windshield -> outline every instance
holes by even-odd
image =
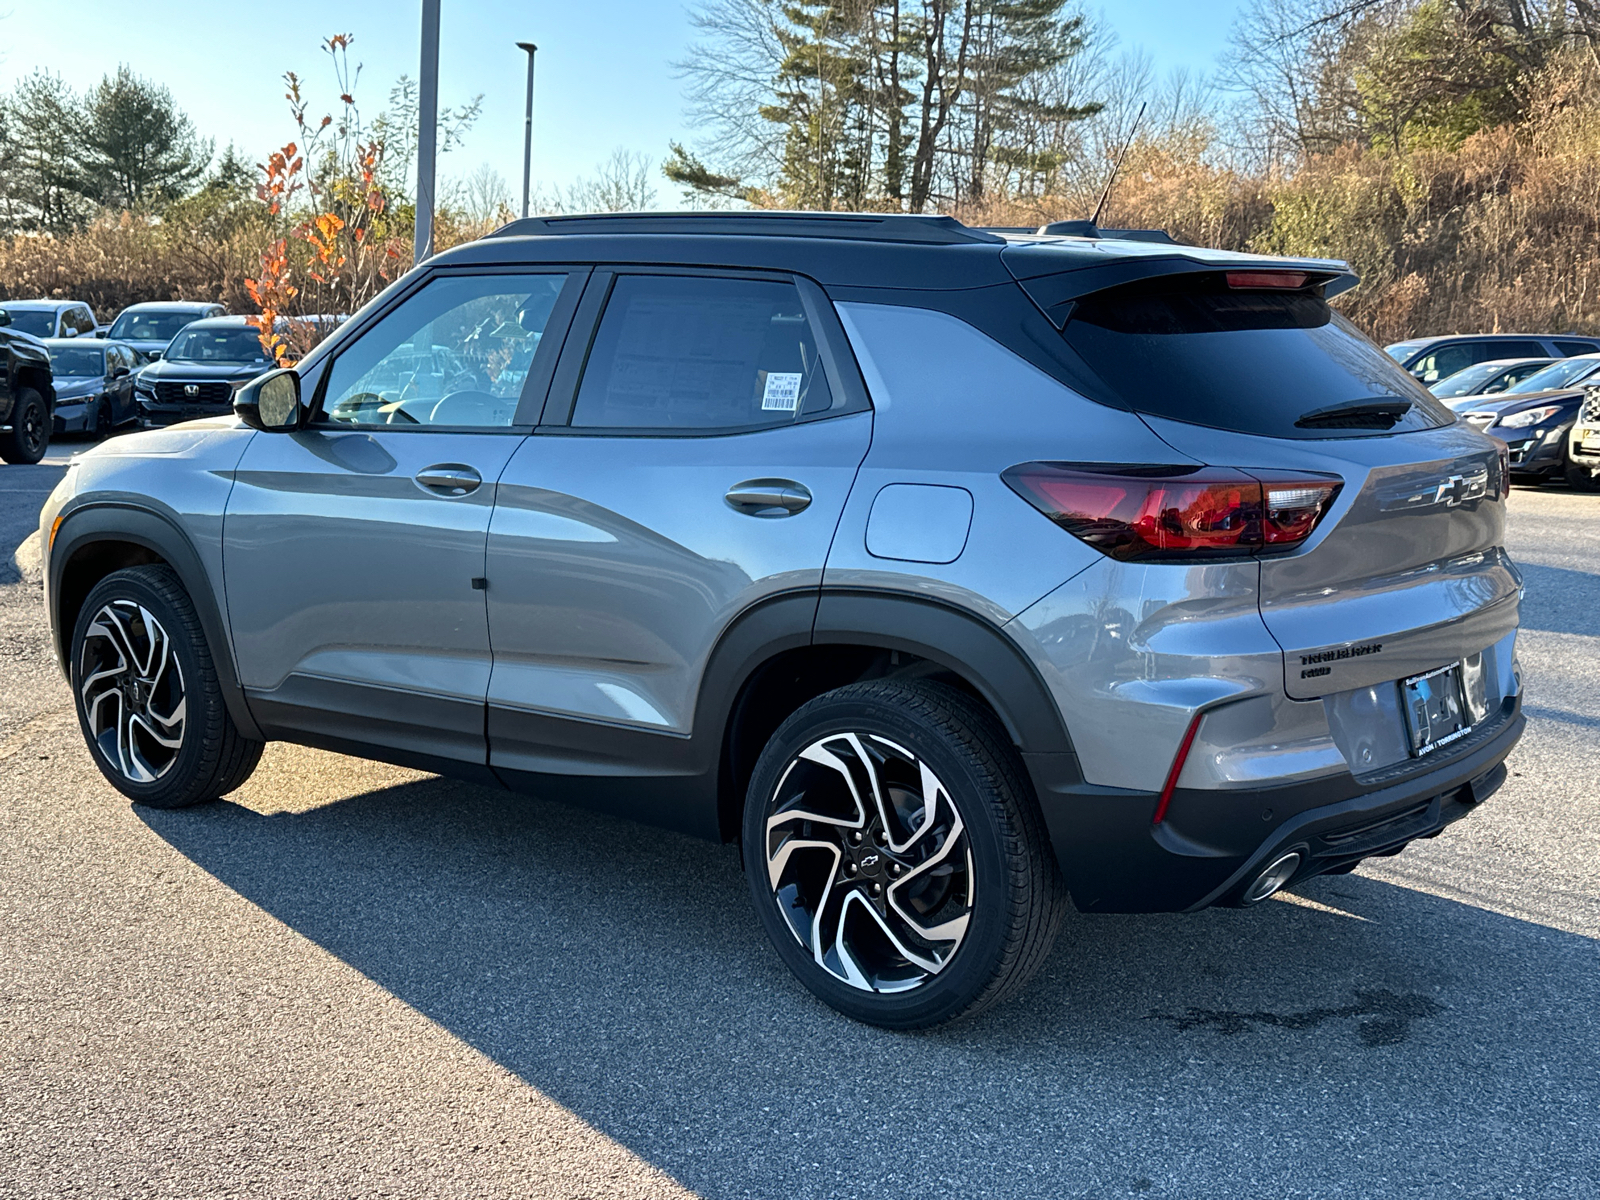
[[[1454,398],[1468,395],[1491,377],[1505,370],[1501,363],[1485,363],[1463,369],[1430,386],[1429,390],[1442,399]]]
[[[1386,347],[1385,352],[1393,359],[1402,362],[1422,344],[1415,342],[1403,342]]]
[[[52,348],[51,353],[52,375],[70,377],[102,377],[105,373],[105,349],[91,346]]]
[[[122,313],[111,326],[107,336],[114,340],[159,341],[168,342],[187,325],[198,318],[194,312],[151,310]]]
[[[1224,275],[1207,273],[1141,281],[1086,296],[1077,302],[1062,336],[1122,404],[1135,411],[1238,432],[1292,438],[1364,436],[1438,427],[1453,422],[1453,414],[1311,289],[1279,290],[1229,286]]]
[[[1582,358],[1557,362],[1536,372],[1509,388],[1506,392],[1527,393],[1564,388],[1574,385],[1600,369],[1600,359]]]
[[[8,328],[41,338],[54,337],[56,314],[53,310],[27,310],[7,309],[13,320]]]
[[[220,362],[253,363],[267,361],[257,331],[251,327],[190,329],[175,338],[166,356],[169,361]]]

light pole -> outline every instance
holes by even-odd
[[[517,46],[526,52],[528,57],[525,115],[524,180],[521,217],[527,218],[530,214],[531,176],[531,153],[533,122],[533,103],[534,93],[536,44],[529,42],[518,42]]]
[[[435,169],[437,130],[440,0],[422,0],[421,50],[418,119],[417,189],[414,243],[414,263],[420,263],[432,253],[435,198]]]

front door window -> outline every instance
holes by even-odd
[[[331,370],[322,411],[327,422],[347,426],[506,428],[512,426],[544,330],[567,276],[560,274],[445,276],[408,299],[336,359]]]

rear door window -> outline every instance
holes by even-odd
[[[1389,356],[1330,308],[1317,289],[1251,290],[1229,288],[1225,277],[1208,273],[1143,281],[1088,296],[1077,303],[1063,332],[1064,339],[1106,385],[1111,402],[1145,413],[1238,432],[1295,438],[1368,436],[1451,424],[1455,417]],[[1341,426],[1330,410],[1359,410],[1365,407],[1402,415]]]
[[[694,432],[726,431],[783,425],[833,409],[834,398],[798,287],[789,282],[709,276],[619,275],[615,280],[586,363],[570,421],[572,427]]]

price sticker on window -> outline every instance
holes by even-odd
[[[766,376],[761,406],[763,411],[795,412],[799,406],[800,388],[803,377],[801,373],[768,373]]]

